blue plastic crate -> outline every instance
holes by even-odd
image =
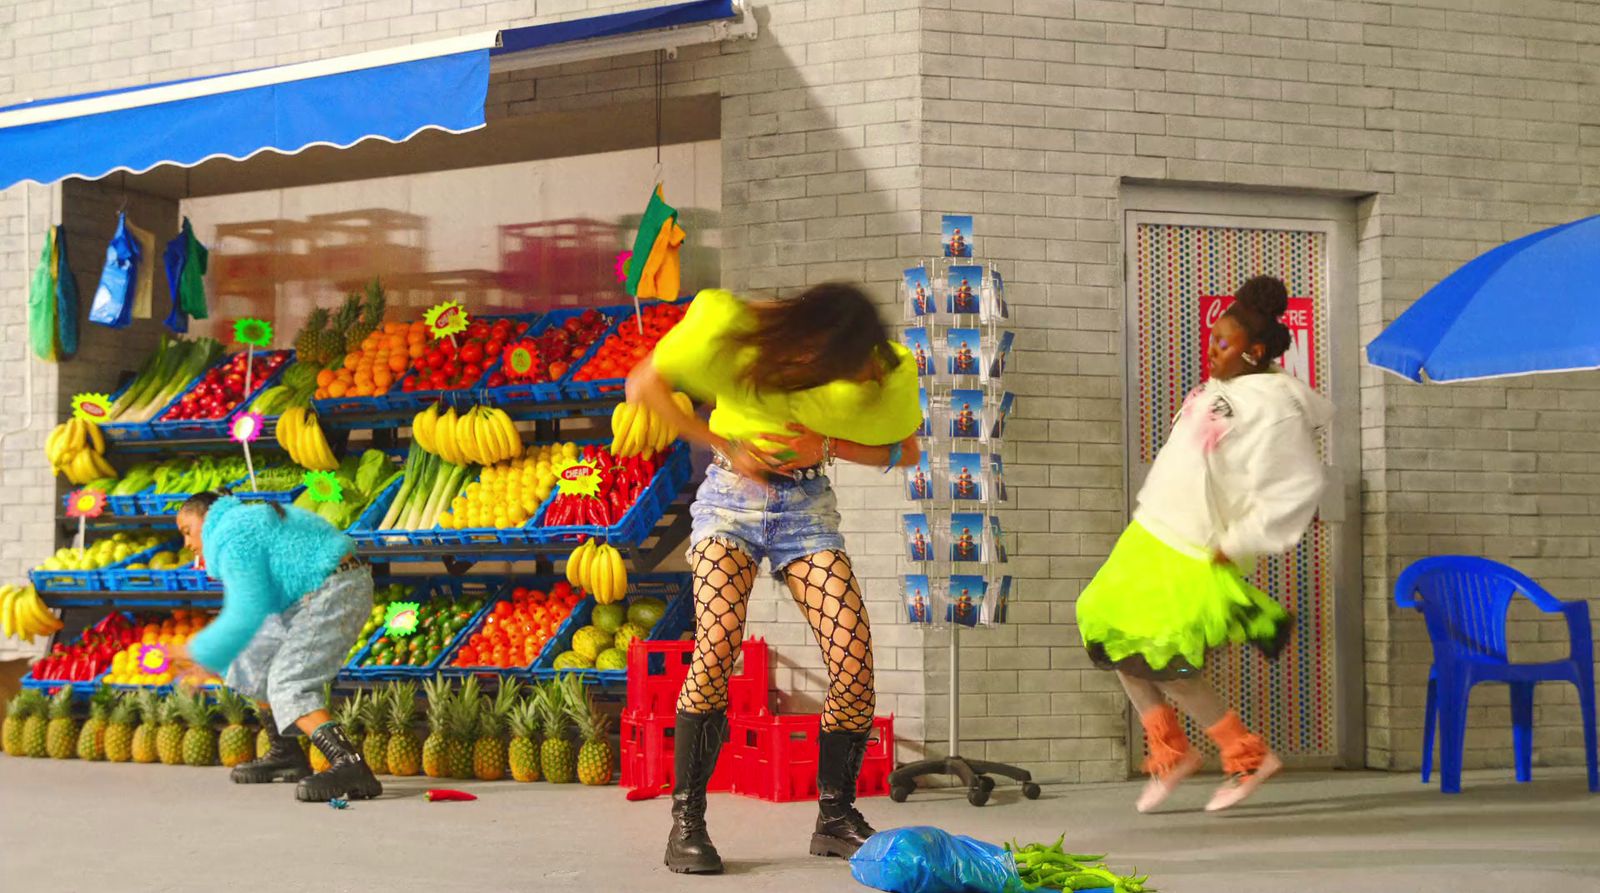
[[[553,402],[559,401],[565,394],[562,384],[580,364],[591,355],[615,324],[615,313],[619,308],[593,308],[558,308],[547,313],[526,333],[525,338],[535,339],[549,329],[593,309],[607,316],[608,324],[594,344],[590,345],[582,357],[570,364],[566,374],[556,381],[539,383],[512,383],[496,388],[487,388],[483,393],[485,403],[496,404],[504,403]],[[503,356],[487,370],[486,378],[503,370]]]
[[[251,382],[252,390],[242,398],[239,404],[222,418],[205,420],[161,421],[163,417],[213,370],[230,361],[236,354],[224,355],[181,392],[149,423],[156,439],[172,439],[226,437],[229,433],[229,424],[234,417],[245,410],[266,389],[277,383],[289,366],[293,364],[295,357],[294,350],[261,351],[263,357],[272,354],[283,354],[284,360],[274,372],[262,380]]]
[[[692,577],[689,573],[642,574],[636,578],[630,577],[627,594],[621,604],[628,606],[637,598],[654,597],[666,602],[666,609],[660,621],[645,635],[648,641],[676,640],[692,626]],[[618,685],[626,683],[626,669],[606,670],[587,669],[573,670],[558,670],[553,667],[556,657],[569,650],[575,633],[590,623],[596,602],[592,595],[581,600],[540,654],[531,671],[535,679],[552,679],[564,674],[575,673],[587,684]]]
[[[447,654],[441,669],[446,675],[459,678],[471,675],[495,675],[531,679],[539,657],[555,643],[556,635],[546,642],[539,655],[525,666],[510,668],[483,666],[456,667],[451,665],[454,658],[470,641],[472,636],[483,629],[495,605],[510,598],[515,588],[529,587],[547,591],[559,583],[565,583],[565,577],[552,575],[508,577],[506,584],[496,597],[463,633]]]
[[[37,592],[46,593],[95,591],[103,588],[101,571],[49,571],[34,569],[29,571],[29,579]]]
[[[111,515],[122,516],[130,516],[142,514],[137,494],[124,496],[106,496],[105,511]],[[62,503],[65,510],[71,510],[71,492],[62,496]]]
[[[364,397],[346,397],[314,399],[311,406],[318,416],[336,417],[341,414],[356,414],[385,412],[395,408],[386,394]]]
[[[392,666],[363,668],[359,666],[383,635],[383,629],[376,630],[363,648],[346,665],[340,672],[341,678],[360,680],[414,679],[431,677],[455,650],[468,630],[472,628],[500,597],[506,584],[503,577],[484,575],[429,577],[415,594],[414,600],[421,602],[448,599],[459,601],[465,598],[480,596],[484,597],[484,604],[442,648],[439,655],[424,666]]]
[[[501,360],[497,358],[495,362],[486,366],[478,379],[469,387],[439,390],[425,389],[408,392],[402,390],[406,381],[415,379],[419,373],[414,369],[410,369],[397,381],[386,396],[394,409],[410,409],[421,411],[436,402],[443,402],[446,406],[466,407],[483,403],[494,403],[493,399],[487,396],[486,381],[499,367]],[[483,316],[482,321],[493,322],[503,319],[529,324],[528,336],[541,327],[540,314],[536,313]]]
[[[110,671],[109,667],[90,680],[78,680],[74,681],[62,680],[36,679],[31,668],[22,678],[20,683],[22,688],[53,694],[63,687],[69,685],[73,686],[73,702],[86,700],[101,684]]]
[[[633,319],[633,306],[629,304],[604,309],[608,316],[612,316],[614,321],[585,355],[575,363],[561,382],[563,396],[571,399],[594,400],[610,397],[620,398],[626,383],[626,378],[605,379],[590,381],[579,381],[574,378],[593,358],[606,339],[619,332],[621,327]],[[657,300],[639,302],[641,309],[663,303]],[[686,308],[692,299],[685,299],[675,303]]]
[[[102,434],[109,442],[136,442],[153,440],[155,435],[148,422],[127,422],[123,423],[109,422],[100,426]],[[133,379],[130,380],[110,395],[110,402],[114,405],[132,385]]]
[[[181,590],[170,576],[174,571],[140,570],[127,570],[128,565],[147,562],[154,555],[163,551],[176,551],[182,547],[182,538],[173,538],[130,556],[125,560],[100,571],[102,588],[111,591],[138,591]]]
[[[608,527],[592,525],[568,525],[545,527],[543,523],[545,516],[559,494],[554,492],[541,507],[533,522],[543,533],[545,542],[579,542],[586,537],[599,537],[613,543],[636,544],[646,539],[692,474],[689,446],[684,441],[676,441],[670,449],[663,467],[659,469],[649,484],[619,522]]]

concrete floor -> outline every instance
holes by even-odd
[[[671,876],[660,864],[669,801],[626,803],[619,788],[456,783],[482,797],[474,803],[429,803],[420,798],[426,779],[391,780],[387,797],[343,810],[294,802],[290,788],[230,786],[224,771],[0,758],[0,891],[331,891],[655,891],[801,891],[858,889],[844,863],[805,855],[814,805],[771,804],[723,794],[712,797],[710,828],[730,868],[721,879]],[[1021,801],[1015,788],[1001,788],[986,808],[972,808],[955,791],[921,791],[905,804],[869,799],[864,810],[879,827],[928,824],[989,840],[1051,841],[1064,830],[1072,850],[1110,853],[1114,867],[1147,872],[1165,893],[1454,893],[1600,890],[1600,796],[1585,793],[1581,773],[1545,769],[1530,786],[1514,785],[1506,772],[1469,773],[1463,796],[1445,797],[1408,776],[1365,773],[1288,775],[1269,784],[1253,802],[1221,817],[1199,811],[1210,786],[1204,778],[1178,794],[1166,814],[1141,817],[1130,808],[1137,784],[1047,787],[1039,802]]]

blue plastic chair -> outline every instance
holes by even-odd
[[[1597,765],[1595,674],[1589,607],[1584,601],[1562,602],[1517,570],[1486,559],[1463,556],[1441,556],[1420,560],[1404,570],[1394,586],[1397,605],[1421,611],[1433,645],[1434,661],[1429,674],[1421,774],[1424,783],[1430,780],[1435,729],[1439,728],[1441,791],[1459,794],[1468,701],[1471,687],[1480,682],[1503,682],[1510,685],[1515,773],[1518,783],[1531,780],[1532,726],[1534,685],[1544,681],[1566,681],[1575,685],[1579,693],[1585,739],[1589,791],[1600,792],[1600,769]],[[1567,659],[1542,663],[1510,663],[1506,656],[1506,622],[1509,604],[1519,592],[1543,612],[1563,614],[1569,627],[1570,653]]]

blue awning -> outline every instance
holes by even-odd
[[[668,6],[471,35],[338,58],[40,101],[0,108],[0,190],[25,181],[48,184],[71,176],[94,180],[114,172],[140,173],[162,165],[190,167],[215,158],[241,160],[262,152],[293,154],[314,146],[347,147],[372,138],[398,143],[428,129],[459,133],[485,126],[484,105],[491,68],[510,70],[755,34],[755,23],[743,0],[695,0]],[[734,18],[743,19],[737,33],[727,23]]]
[[[495,55],[514,53],[569,43],[705,23],[735,17],[734,0],[693,0],[688,2],[659,7],[589,17],[543,25],[531,26],[501,31],[500,45],[493,51]]]

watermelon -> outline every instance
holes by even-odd
[[[601,670],[626,670],[627,662],[624,652],[612,648],[601,652],[594,662],[594,668]]]
[[[608,633],[615,634],[626,621],[626,610],[622,604],[611,603],[613,604],[596,605],[593,610],[591,623],[595,626]]]
[[[593,668],[592,660],[574,651],[569,651],[557,656],[554,662],[554,669],[559,670]]]
[[[625,623],[616,633],[613,647],[626,655],[633,640],[638,639],[644,639],[649,631],[635,623]]]
[[[661,619],[665,611],[665,603],[658,599],[650,597],[636,599],[628,606],[626,614],[627,621],[648,630],[652,629]]]

